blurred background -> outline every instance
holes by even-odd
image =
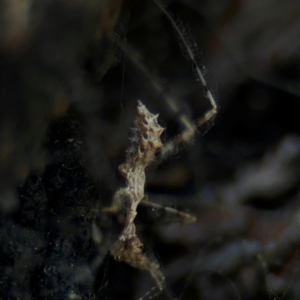
[[[124,210],[114,214],[103,213],[102,209],[110,205],[114,192],[125,184],[117,168],[125,159],[129,130],[134,117],[136,101],[141,99],[152,113],[159,113],[159,123],[167,129],[161,138],[166,143],[182,131],[178,114],[172,113],[165,100],[166,93],[171,96],[175,104],[194,122],[210,108],[201,86],[192,73],[192,66],[182,55],[176,35],[168,19],[152,1],[99,1],[73,2],[2,1],[0,9],[1,30],[0,61],[1,65],[0,158],[1,260],[0,290],[2,299],[137,299],[144,296],[155,284],[150,275],[113,260],[109,255],[109,247],[118,237],[124,225]],[[300,163],[299,109],[300,47],[300,5],[298,1],[187,0],[164,2],[195,38],[207,72],[206,81],[220,108],[214,123],[205,124],[188,145],[180,146],[162,163],[155,163],[148,168],[146,192],[149,201],[197,215],[196,224],[184,224],[183,220],[157,209],[140,207],[136,222],[138,234],[145,246],[145,253],[159,262],[166,277],[166,289],[156,299],[299,299],[300,229],[299,201]],[[152,79],[147,78],[133,62],[137,55],[146,67]],[[125,43],[133,49],[130,53],[123,53],[111,35],[118,41]],[[158,93],[152,86],[153,79],[163,87],[164,93]]]

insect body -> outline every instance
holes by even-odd
[[[138,100],[136,116],[131,131],[131,145],[127,151],[126,162],[119,166],[119,170],[126,181],[126,187],[117,191],[114,197],[114,201],[118,203],[124,198],[127,200],[127,208],[125,226],[123,231],[118,239],[111,247],[111,254],[116,260],[124,262],[134,267],[148,271],[155,280],[159,288],[162,289],[162,283],[164,278],[157,263],[150,260],[142,252],[142,243],[137,236],[134,221],[137,214],[137,207],[144,197],[144,190],[146,177],[145,174],[145,169],[154,158],[156,151],[162,147],[160,136],[164,129],[157,122],[158,115],[151,114],[145,106]]]
[[[199,62],[199,53],[197,45],[187,29],[182,26],[181,22],[172,15],[162,4],[159,0],[154,0],[158,7],[167,17],[170,21],[178,37],[180,45],[184,55],[192,65],[195,76],[204,88],[205,95],[211,104],[211,108],[200,118],[195,123],[188,118],[184,113],[180,112],[178,107],[170,95],[166,94],[163,87],[148,70],[133,49],[126,44],[120,42],[116,42],[130,59],[137,67],[150,81],[156,91],[162,94],[171,111],[177,114],[184,129],[181,134],[163,145],[159,137],[165,129],[159,125],[157,120],[158,116],[149,112],[145,105],[138,101],[136,115],[131,130],[130,139],[130,145],[126,154],[126,161],[119,166],[119,171],[126,181],[126,187],[120,189],[115,193],[113,205],[105,211],[115,211],[121,207],[121,202],[126,200],[126,216],[124,229],[118,239],[111,247],[110,253],[116,260],[124,262],[132,266],[149,272],[154,279],[159,290],[163,290],[164,282],[164,277],[162,272],[158,263],[148,258],[142,251],[143,244],[136,234],[136,228],[134,222],[137,212],[137,208],[140,203],[149,206],[158,207],[158,205],[145,200],[144,189],[146,180],[145,173],[145,169],[155,158],[155,153],[159,150],[159,158],[162,160],[169,155],[176,144],[190,142],[195,135],[198,127],[213,119],[217,112],[217,107],[216,102],[212,94],[208,88],[202,71],[204,68]],[[169,208],[165,210],[174,213],[190,222],[195,222],[196,218],[185,213]]]

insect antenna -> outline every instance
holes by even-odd
[[[201,81],[206,96],[209,100],[212,107],[204,116],[197,121],[197,125],[200,126],[209,119],[210,119],[216,114],[218,109],[216,101],[208,87],[204,76],[206,72],[205,68],[199,61],[200,57],[200,53],[197,44],[188,27],[184,27],[180,19],[175,17],[172,12],[171,12],[164,6],[160,0],[153,0],[160,9],[166,16],[170,21],[177,35],[182,52],[185,58],[192,63],[193,71],[197,79]]]
[[[165,147],[161,149],[161,157],[167,156],[169,152],[173,149],[175,143],[180,143],[189,142],[192,138],[197,130],[198,127],[200,127],[207,122],[212,120],[217,113],[218,109],[216,101],[207,85],[207,83],[204,76],[206,72],[205,68],[200,62],[200,53],[194,37],[192,35],[188,27],[184,27],[180,19],[176,17],[164,6],[160,0],[153,0],[159,8],[166,16],[169,19],[172,26],[175,31],[178,38],[180,47],[185,58],[190,61],[192,65],[193,73],[196,77],[201,83],[204,89],[205,96],[210,100],[211,108],[205,114],[196,121],[196,124],[191,126],[190,122],[188,120],[188,125],[181,135],[177,136],[174,140],[167,143],[163,146]],[[182,116],[182,119],[185,120],[187,116]]]

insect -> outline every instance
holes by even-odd
[[[187,115],[180,111],[172,96],[167,94],[157,79],[149,72],[136,52],[131,47],[124,43],[120,42],[116,42],[130,59],[137,67],[149,80],[156,91],[162,94],[171,111],[179,116],[179,120],[184,130],[172,140],[164,144],[161,141],[160,137],[165,128],[161,127],[158,122],[158,115],[152,114],[141,101],[137,101],[136,115],[130,131],[130,145],[126,152],[126,161],[119,166],[119,172],[125,178],[126,186],[120,189],[115,193],[113,203],[111,207],[105,209],[105,211],[115,212],[122,206],[121,202],[126,202],[126,215],[124,228],[121,234],[111,247],[110,251],[112,256],[118,261],[122,261],[136,268],[149,272],[155,281],[157,286],[160,291],[164,289],[164,276],[158,263],[145,255],[142,250],[143,244],[137,235],[134,221],[137,214],[137,206],[141,204],[157,208],[159,205],[146,201],[144,192],[146,179],[145,170],[157,157],[160,162],[171,154],[176,145],[180,144],[189,143],[194,137],[199,127],[213,119],[217,112],[218,108],[215,100],[207,86],[205,78],[203,74],[204,68],[200,63],[200,57],[197,45],[189,30],[182,25],[181,21],[174,17],[170,11],[158,0],[153,0],[159,9],[164,13],[171,23],[175,31],[178,38],[180,47],[184,55],[191,64],[193,69],[194,74],[203,87],[206,98],[209,100],[211,107],[207,112],[194,123]],[[196,221],[195,217],[171,208],[165,208],[166,211],[175,214],[191,223]]]

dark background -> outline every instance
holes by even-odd
[[[168,20],[152,1],[90,1],[81,2],[59,1],[4,2],[0,3],[0,102],[0,208],[1,212],[0,247],[0,299],[138,299],[155,285],[150,275],[113,260],[108,254],[110,245],[117,239],[123,227],[124,213],[110,214],[102,212],[102,208],[110,205],[115,191],[125,185],[116,167],[124,161],[130,125],[134,117],[136,100],[141,99],[151,112],[160,114],[159,123],[167,128],[162,138],[165,143],[183,129],[164,100],[164,95],[156,92],[149,79],[131,61],[137,52],[154,79],[173,97],[176,105],[194,121],[210,108],[201,86],[195,79],[190,65],[181,54],[177,39]],[[155,163],[148,170],[146,192],[150,201],[192,213],[198,217],[197,224],[181,224],[179,219],[160,210],[140,207],[136,222],[139,236],[145,245],[145,252],[159,262],[166,277],[166,291],[158,295],[159,299],[296,299],[300,297],[299,283],[299,185],[300,179],[299,94],[299,63],[300,5],[297,0],[241,1],[191,1],[168,1],[169,8],[191,31],[202,54],[208,84],[220,107],[214,126],[207,124],[200,128],[193,142],[174,150],[174,154],[160,164]],[[109,36],[112,32],[117,41],[126,42],[134,50],[125,55]]]

